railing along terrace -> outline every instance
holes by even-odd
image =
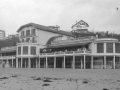
[[[12,46],[8,47],[2,47],[1,49],[2,51],[9,50],[15,50],[16,48],[16,46]]]
[[[15,55],[11,55],[7,56],[0,56],[0,58],[15,58],[17,56]]]
[[[42,53],[40,54],[44,56],[45,55],[59,55],[57,54],[61,55],[60,54],[66,55],[64,54],[80,54],[78,53],[84,54],[88,53],[89,55],[91,52],[91,50],[88,50],[84,51],[86,50],[83,50],[79,51],[69,51],[65,52],[61,51],[57,52],[46,53]]]
[[[25,41],[23,42],[19,41],[16,43],[37,43],[37,41],[34,41],[30,40],[29,41]]]
[[[83,41],[88,41],[92,40],[96,38],[95,36],[89,36],[85,37],[81,37],[77,38],[72,38],[64,40],[56,40],[58,41],[54,40],[56,41],[51,41],[51,45],[52,44],[65,43],[65,42],[70,43],[70,42]]]

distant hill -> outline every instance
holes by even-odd
[[[14,37],[14,36],[8,39],[2,40],[0,40],[0,48],[4,47],[15,46],[16,46],[17,43],[19,39],[19,37]]]

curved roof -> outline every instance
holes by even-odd
[[[55,38],[60,37],[62,36],[53,36],[55,37],[51,37],[47,42],[46,45],[50,45],[51,44],[51,40],[52,42]]]
[[[30,23],[26,24],[20,27],[17,31],[18,32],[22,30],[22,28],[29,26],[33,26],[34,28],[46,31],[60,34],[70,36],[75,36],[71,34],[73,33],[71,33],[66,31],[58,30],[53,30],[51,29],[46,26],[41,25],[33,23]]]

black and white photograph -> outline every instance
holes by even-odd
[[[0,0],[0,90],[120,90],[120,0]]]

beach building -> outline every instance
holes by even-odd
[[[5,31],[4,30],[0,30],[0,40],[5,38]]]
[[[2,47],[0,52],[1,58],[0,56],[1,63],[1,67],[23,68],[62,68],[67,69],[65,68],[76,69],[119,69],[120,67],[120,43],[118,39],[112,38],[98,38],[98,36],[88,36],[76,38],[72,33],[65,31],[60,30],[60,26],[45,26],[33,23],[27,23],[29,24],[22,25],[17,31],[19,35],[19,39],[15,41],[10,45],[6,47]],[[88,29],[89,25],[85,22],[82,20],[73,25],[72,27],[74,31],[81,33],[85,33],[89,32]]]

